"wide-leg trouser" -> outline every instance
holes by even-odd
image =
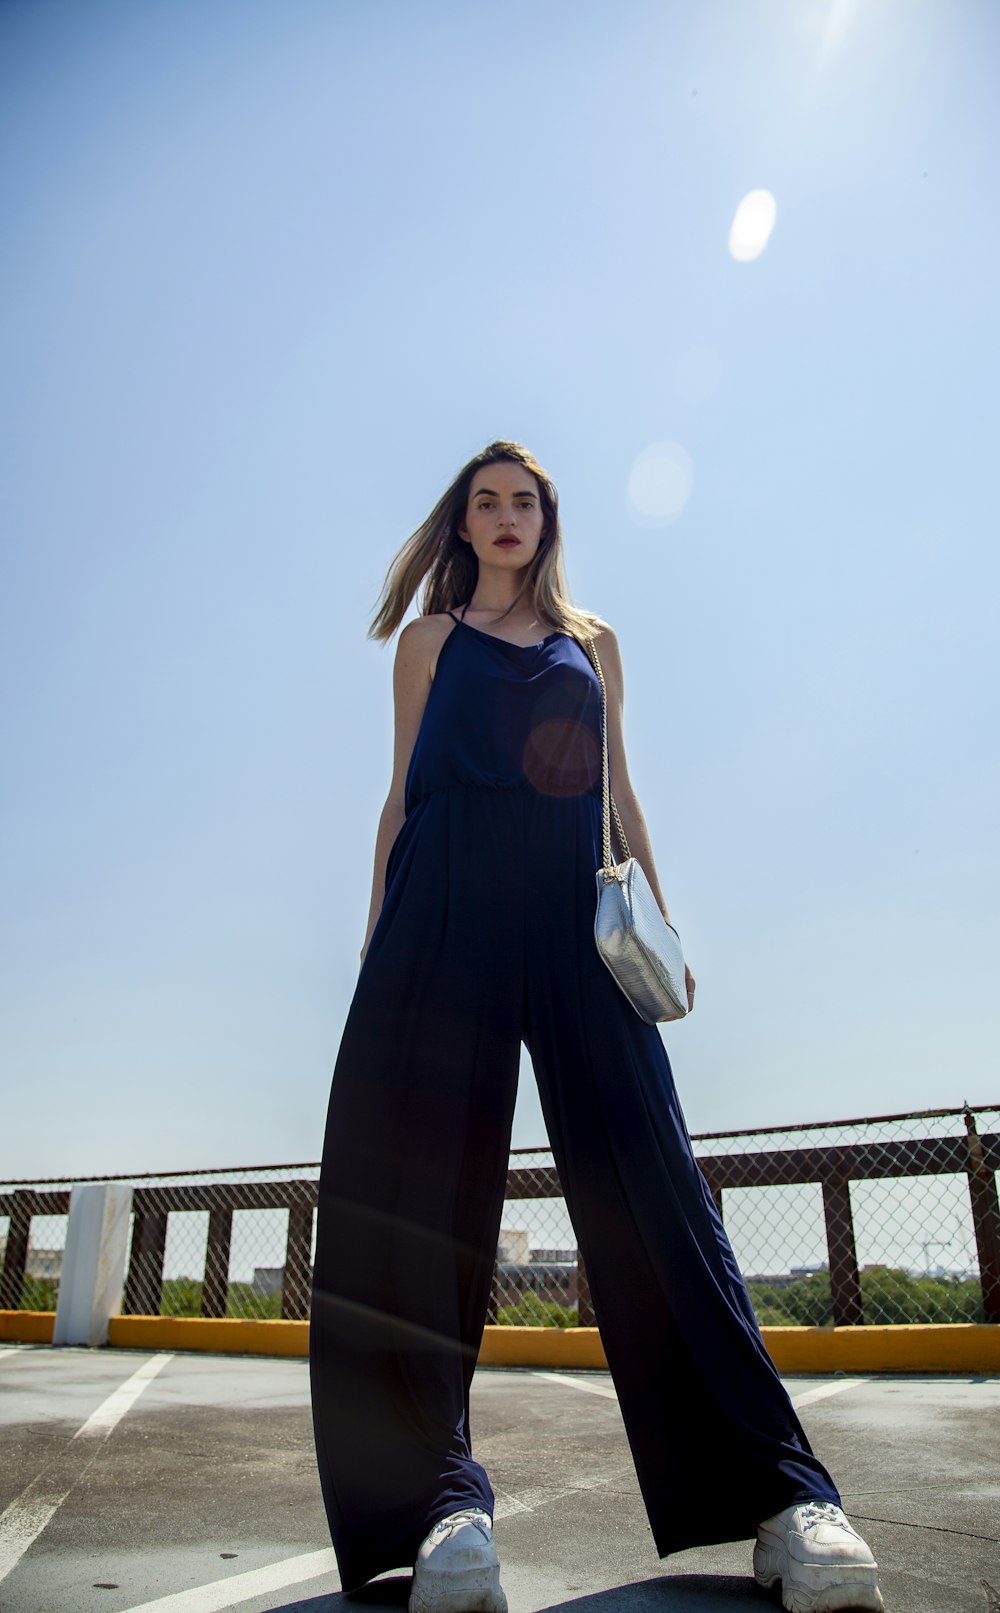
[[[421,1541],[437,1519],[472,1503],[493,1511],[494,1491],[471,1451],[470,1387],[486,1316],[503,1204],[521,1039],[530,1052],[550,1141],[580,1248],[657,1552],[662,1556],[696,1545],[753,1538],[758,1521],[803,1498],[842,1501],[833,1479],[814,1454],[766,1349],[724,1226],[695,1160],[661,1033],[635,1014],[597,953],[593,935],[600,804],[594,797],[550,798],[525,789],[467,786],[434,791],[410,812],[389,857],[386,895],[346,1020],[331,1089],[320,1180],[310,1339],[313,1415],[320,1479],[343,1586],[348,1591],[387,1569],[412,1566]]]

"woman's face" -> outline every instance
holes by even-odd
[[[474,475],[467,504],[465,519],[458,527],[459,536],[470,543],[479,563],[516,571],[530,564],[534,558],[541,540],[544,516],[537,479],[517,462],[501,461],[482,466]],[[516,542],[497,542],[504,538],[516,538]]]

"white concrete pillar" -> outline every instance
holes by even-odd
[[[107,1182],[74,1185],[71,1191],[67,1237],[52,1341],[56,1345],[80,1344],[94,1346],[107,1344],[109,1317],[120,1313],[132,1196],[131,1183]]]

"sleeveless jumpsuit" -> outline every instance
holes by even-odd
[[[488,1308],[503,1205],[522,1039],[531,1058],[551,1147],[580,1250],[657,1552],[756,1537],[757,1522],[804,1498],[842,1502],[832,1478],[813,1451],[767,1352],[720,1214],[696,1162],[661,1033],[633,1011],[594,944],[595,873],[601,862],[601,692],[583,645],[561,631],[523,648],[455,619],[439,656],[405,782],[405,819],[387,859],[384,901],[355,987],[334,1069],[319,1183],[310,1337],[312,1412],[321,1488],[345,1592],[390,1569],[411,1569],[422,1541],[436,1520],[469,1505],[494,1513],[494,1490],[471,1451],[470,1388]]]

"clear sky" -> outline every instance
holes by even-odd
[[[435,0],[8,2],[0,10],[2,521],[2,1175],[29,1176],[315,1160],[368,911],[375,833],[391,770],[393,650],[365,640],[388,563],[468,458],[496,436],[525,442],[557,483],[572,597],[612,622],[623,650],[627,752],[665,894],[699,985],[695,1014],[662,1032],[692,1132],[998,1100],[997,426],[1000,9],[989,0],[554,0],[486,7]],[[513,1142],[546,1140],[525,1054]]]

